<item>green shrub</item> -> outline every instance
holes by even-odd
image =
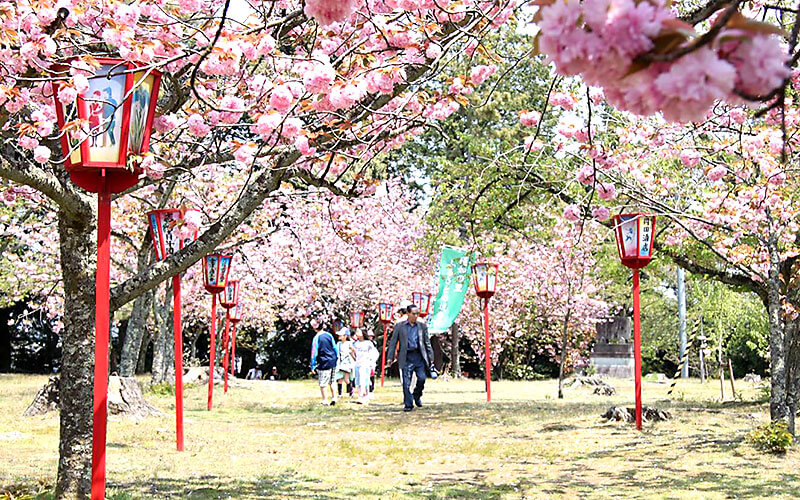
[[[793,436],[789,433],[785,422],[771,422],[755,429],[749,434],[748,439],[756,448],[772,453],[781,454],[785,454],[788,449],[793,443]]]
[[[163,383],[156,384],[149,386],[148,391],[149,393],[162,396],[174,395],[174,385],[170,382],[161,382]]]

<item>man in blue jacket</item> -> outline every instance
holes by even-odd
[[[323,405],[335,405],[336,401],[336,397],[333,386],[333,373],[336,367],[338,356],[338,350],[337,345],[332,335],[328,332],[324,330],[324,323],[320,320],[315,320],[311,322],[317,332],[312,341],[311,358],[311,373],[317,373]],[[325,394],[325,385],[329,387],[331,395],[330,404]]]

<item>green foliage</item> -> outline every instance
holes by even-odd
[[[169,382],[162,382],[162,383],[150,385],[146,391],[151,394],[163,396],[174,395],[175,388],[173,384]]]
[[[777,454],[785,454],[790,446],[793,444],[793,437],[787,429],[786,422],[773,422],[760,426],[752,431],[748,436],[748,440],[757,448],[764,451]]]
[[[549,374],[537,373],[533,367],[527,364],[507,363],[503,369],[503,378],[509,380],[524,380],[528,381],[537,380],[544,380],[550,378]]]

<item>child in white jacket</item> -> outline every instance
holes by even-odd
[[[370,381],[370,376],[376,365],[379,355],[378,351],[373,343],[365,339],[362,329],[356,329],[356,341],[353,346],[355,353],[355,362],[356,384],[359,397],[357,403],[362,404],[366,404],[368,400]]]

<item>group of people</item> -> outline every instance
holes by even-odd
[[[337,332],[338,341],[334,341],[333,335],[325,330],[321,322],[316,325],[317,332],[312,343],[311,370],[317,374],[322,398],[322,405],[334,405],[342,397],[344,388],[345,396],[357,399],[357,404],[367,404],[374,389],[374,377],[379,354],[371,332],[365,333],[360,327],[351,332],[346,326]],[[328,400],[325,390],[326,385],[330,390],[331,398]],[[337,392],[333,388],[334,382],[337,386]]]
[[[377,362],[380,356],[371,332],[364,333],[360,328],[352,332],[346,327],[337,332],[338,341],[325,329],[322,321],[316,321],[311,353],[311,372],[317,374],[323,405],[334,405],[342,396],[343,387],[360,404],[367,404],[373,391]],[[414,407],[422,407],[422,395],[426,379],[429,374],[435,379],[436,374],[433,364],[434,356],[426,324],[418,320],[418,307],[409,303],[405,303],[400,306],[386,354],[387,366],[393,364],[396,357],[399,366],[403,390],[403,405],[406,412],[412,411]],[[412,378],[416,378],[415,388],[411,390]],[[327,386],[330,392],[330,401],[325,390]],[[338,391],[334,392],[334,382],[338,387]]]

